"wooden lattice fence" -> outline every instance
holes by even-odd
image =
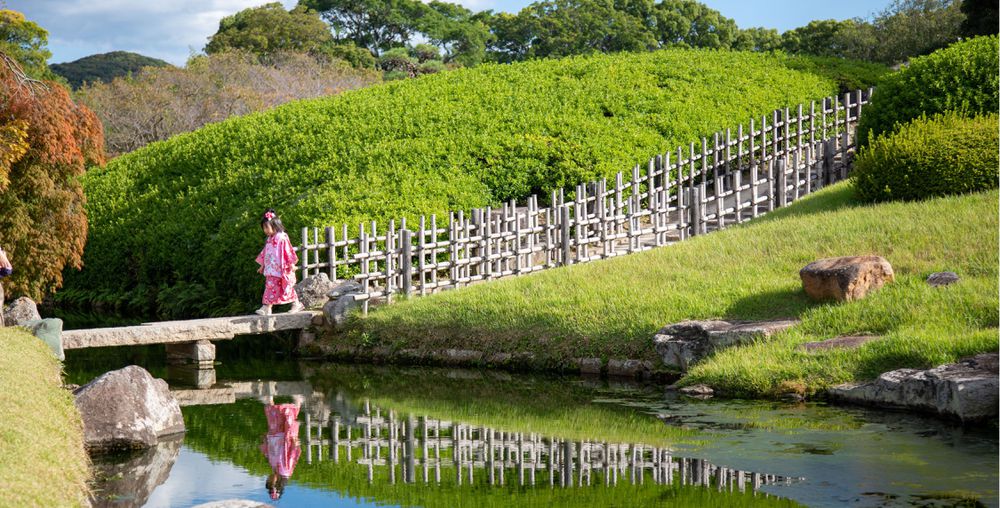
[[[334,281],[351,278],[363,287],[357,296],[366,312],[372,298],[390,302],[394,295],[422,295],[485,281],[648,250],[749,220],[847,177],[849,157],[853,152],[858,119],[873,90],[867,89],[775,111],[737,127],[651,158],[645,168],[635,165],[630,174],[618,173],[613,182],[602,180],[552,192],[544,206],[536,195],[529,197],[522,207],[513,201],[498,206],[448,213],[448,217],[422,216],[417,224],[391,220],[388,225],[360,224],[356,235],[348,235],[348,226],[302,229],[299,251],[302,278],[324,272]]]

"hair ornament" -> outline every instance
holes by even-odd
[[[270,220],[274,218],[275,216],[274,212],[268,211],[264,214],[265,219]]]

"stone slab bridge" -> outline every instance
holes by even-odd
[[[62,332],[63,349],[161,344],[166,346],[168,362],[176,363],[196,363],[209,368],[215,360],[215,346],[212,341],[230,340],[239,335],[254,335],[281,331],[300,330],[304,332],[322,319],[322,313],[305,311],[297,313],[285,313],[266,316],[251,315],[176,321],[156,322],[133,326],[70,330]]]

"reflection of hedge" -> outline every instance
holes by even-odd
[[[105,169],[94,169],[85,179],[90,227],[84,272],[70,275],[62,299],[118,304],[171,316],[246,311],[254,306],[263,288],[253,259],[263,243],[257,220],[265,206],[276,207],[298,244],[297,228],[306,225],[331,225],[470,208],[584,181],[629,168],[655,154],[777,108],[822,97],[837,90],[831,80],[793,70],[783,56],[713,51],[671,50],[640,54],[623,54],[484,66],[377,86],[328,98],[296,102],[263,113],[230,119],[114,159]]]
[[[869,138],[894,129],[894,125],[905,123],[924,114],[930,115],[953,110],[962,111],[969,115],[996,112],[1000,106],[998,51],[998,36],[987,36],[960,42],[926,56],[913,59],[910,65],[895,73],[885,75],[879,83],[870,105],[866,107],[859,124],[859,146],[867,145]]]
[[[997,114],[990,114],[970,119],[953,112],[929,118],[923,117],[901,126],[893,133],[877,137],[860,153],[855,165],[854,176],[855,185],[862,198],[869,201],[911,200],[943,195],[973,192],[997,187],[1000,144]]]

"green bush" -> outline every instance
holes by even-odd
[[[226,120],[116,158],[103,169],[92,169],[84,179],[90,228],[83,272],[67,274],[66,295],[74,300],[137,308],[131,310],[174,316],[246,311],[254,306],[263,288],[253,260],[263,241],[257,220],[265,207],[278,209],[295,244],[299,244],[299,228],[397,218],[484,206],[610,175],[703,136],[783,107],[833,94],[837,86],[826,78],[789,69],[780,56],[755,53],[699,50],[668,50],[648,53],[604,55],[508,64],[490,64],[392,82],[321,99],[293,102],[269,111]]]
[[[867,201],[912,200],[936,196],[973,192],[997,187],[1000,144],[998,133],[998,117],[995,113],[967,119],[954,111],[929,118],[924,116],[900,127],[894,133],[878,136],[858,154],[853,174],[855,186],[860,196]]]
[[[889,68],[881,64],[835,57],[826,57],[807,55],[787,55],[786,60],[786,66],[793,69],[819,75],[833,80],[837,84],[839,93],[852,92],[859,89],[867,89],[876,85],[881,78],[889,72]]]
[[[997,111],[1000,106],[1000,66],[998,62],[998,37],[994,36],[980,37],[957,43],[926,56],[913,59],[910,65],[895,73],[885,75],[879,82],[871,103],[865,109],[859,124],[859,146],[864,147],[871,137],[893,130],[897,124],[901,124],[925,114],[929,115],[954,110],[963,112],[966,116]]]

